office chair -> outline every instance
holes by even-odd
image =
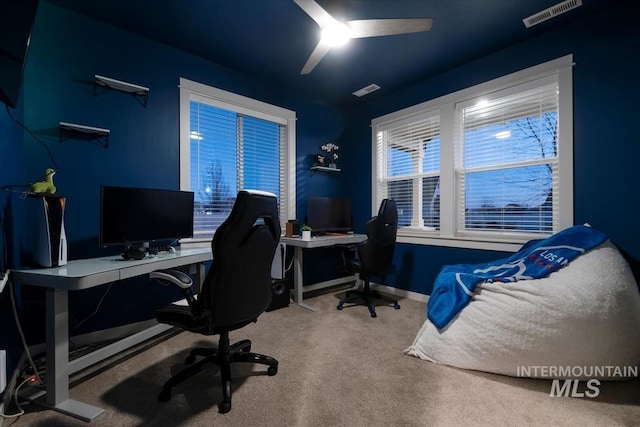
[[[183,273],[172,270],[167,270],[151,273],[151,278],[169,281],[181,287],[187,298],[187,305],[172,304],[156,311],[157,321],[203,335],[220,335],[218,348],[194,348],[185,361],[188,366],[165,383],[157,400],[166,402],[171,396],[172,388],[200,371],[204,364],[211,362],[220,366],[223,400],[219,405],[219,413],[227,413],[231,408],[231,363],[240,362],[260,363],[268,366],[267,373],[270,377],[277,373],[278,361],[271,357],[250,352],[251,342],[245,339],[230,346],[229,332],[243,327],[257,320],[270,304],[272,296],[271,268],[277,243],[280,237],[280,228],[276,196],[270,193],[247,190],[238,192],[236,201],[227,219],[217,229],[212,240],[213,261],[203,282],[202,290],[196,297],[190,293],[191,278]],[[195,363],[197,355],[205,357]]]
[[[346,296],[340,300],[337,309],[342,310],[345,303],[350,303],[361,300],[368,306],[371,317],[376,317],[375,306],[372,299],[379,299],[387,301],[393,304],[394,309],[400,309],[396,299],[381,294],[377,291],[370,289],[370,276],[374,275],[382,278],[383,282],[386,274],[391,270],[397,232],[397,222],[398,216],[395,202],[391,199],[384,199],[379,208],[378,215],[369,220],[365,226],[367,239],[356,246],[356,258],[345,260],[348,271],[353,274],[358,274],[364,285],[362,290],[350,290],[346,292]]]

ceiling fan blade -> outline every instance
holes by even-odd
[[[295,3],[301,8],[322,28],[336,21],[335,19],[319,5],[313,0],[294,0]]]
[[[300,74],[309,74],[316,66],[324,56],[328,53],[331,48],[331,46],[325,43],[320,42],[316,47],[307,61],[302,70]]]
[[[424,19],[381,19],[348,21],[347,24],[352,31],[351,36],[354,38],[359,38],[400,34],[430,31],[433,20],[428,18]]]

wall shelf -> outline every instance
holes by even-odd
[[[104,141],[101,145],[105,148],[108,148],[109,142],[110,130],[106,129],[64,122],[59,122],[60,130],[60,143],[70,138],[98,140],[104,139]]]
[[[314,166],[310,168],[312,177],[314,173],[319,171],[324,172],[332,173],[336,173],[341,171],[341,169],[322,166]]]
[[[102,88],[111,89],[131,94],[143,107],[147,107],[149,88],[102,76],[96,74],[94,84],[94,96],[98,95],[98,88]]]

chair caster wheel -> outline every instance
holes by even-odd
[[[371,312],[370,315],[372,318],[376,318],[377,317],[377,313],[375,312]]]
[[[223,414],[228,413],[231,409],[231,402],[229,401],[225,401],[219,404],[219,413]]]
[[[163,389],[160,393],[158,397],[158,401],[162,402],[166,402],[170,399],[171,395],[172,394],[171,389]]]
[[[196,356],[194,355],[190,355],[186,357],[185,362],[186,365],[190,365],[194,363],[196,360]]]
[[[337,306],[337,310],[341,310],[339,311],[343,310],[343,308],[342,304],[340,304]]]
[[[268,367],[267,374],[268,376],[272,376],[276,375],[278,370],[277,367],[273,366],[269,366],[271,367]]]
[[[400,305],[396,303],[393,307],[394,309],[398,310],[400,309]]]

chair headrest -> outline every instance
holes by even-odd
[[[398,217],[397,208],[394,199],[384,199],[381,203],[378,214],[378,218],[379,216],[385,224],[396,224]]]

